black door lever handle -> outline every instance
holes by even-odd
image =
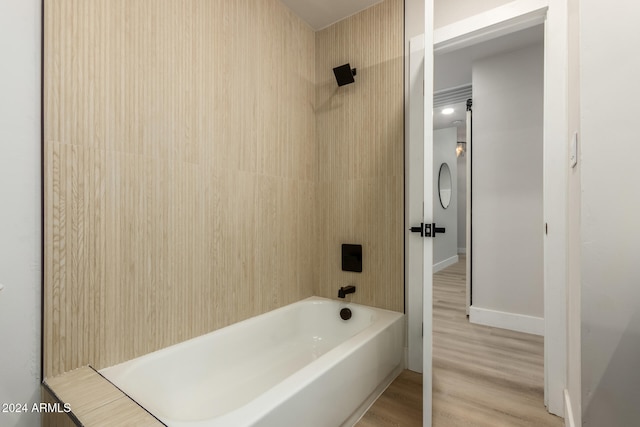
[[[419,232],[422,237],[423,235],[423,223],[421,223],[420,226],[414,226],[409,229],[412,232]]]
[[[436,227],[436,225],[435,223],[432,224],[433,234],[434,238],[436,235],[436,233],[440,233],[443,234],[446,232],[446,228],[442,227]]]
[[[437,233],[445,233],[446,229],[443,227],[436,227],[436,223],[427,224],[421,223],[420,227],[416,226],[410,227],[410,232],[419,232],[422,237],[435,237]]]

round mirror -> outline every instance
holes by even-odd
[[[447,164],[443,163],[440,168],[439,172],[438,183],[438,190],[440,202],[444,209],[448,208],[451,200],[452,190],[452,182],[450,170]]]

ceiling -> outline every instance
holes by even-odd
[[[323,29],[345,18],[355,14],[376,4],[384,0],[280,0],[295,13],[310,25],[315,31]]]
[[[457,127],[462,130],[459,132],[459,140],[465,140],[467,137],[460,139],[466,131],[466,102],[455,104],[453,104],[449,107],[454,108],[454,112],[452,114],[446,115],[442,113],[442,108],[434,109],[433,116],[433,129],[441,129],[451,127]],[[455,121],[460,121],[460,123],[452,123]]]

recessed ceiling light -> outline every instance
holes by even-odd
[[[453,113],[454,111],[454,109],[452,108],[445,108],[442,110],[442,114],[449,115]]]

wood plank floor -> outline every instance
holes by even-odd
[[[405,369],[400,375],[385,391],[369,410],[356,425],[356,427],[418,427],[422,425],[422,375]]]
[[[561,418],[548,414],[543,404],[543,337],[472,324],[468,322],[465,312],[465,259],[461,257],[460,262],[434,275],[433,375],[434,379],[433,402],[433,427],[559,427],[564,424]],[[422,380],[421,375],[406,370],[392,384],[358,423],[356,427],[417,427],[422,425]]]

